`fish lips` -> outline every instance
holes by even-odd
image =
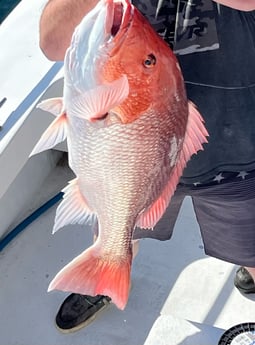
[[[134,9],[133,5],[127,0],[101,0],[83,19],[76,29],[72,43],[77,49],[84,49],[83,53],[89,54],[90,50],[103,50],[108,48],[108,44],[119,45],[122,41],[132,21]]]
[[[133,17],[134,9],[134,8],[129,1],[130,0],[125,0],[121,1],[114,1],[113,5],[113,16],[109,11],[109,15],[111,19],[110,21],[111,25],[110,24],[112,41],[114,42],[114,47],[111,52],[111,55],[115,54],[114,53],[123,42],[126,36],[128,30],[131,25]]]
[[[129,0],[116,1],[112,0],[101,0],[82,20],[80,24],[76,28],[72,38],[71,44],[66,53],[64,64],[67,84],[72,85],[78,93],[83,92],[99,85],[101,80],[100,71],[106,60],[110,57],[117,53],[118,48],[122,45],[132,21],[134,9]]]

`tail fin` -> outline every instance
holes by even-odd
[[[120,259],[108,256],[106,257],[100,256],[96,245],[94,245],[88,249],[74,259],[59,272],[49,285],[48,292],[55,289],[94,296],[99,294],[109,296],[119,309],[124,309],[128,299],[130,283],[131,258],[131,254],[124,258]]]

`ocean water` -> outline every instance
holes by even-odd
[[[3,21],[8,15],[15,7],[21,0],[0,0],[0,25]],[[30,0],[32,1],[34,0]]]

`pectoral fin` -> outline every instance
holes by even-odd
[[[129,87],[128,80],[126,76],[122,76],[121,78],[111,83],[107,84],[101,85],[95,88],[75,97],[71,101],[72,103],[68,112],[68,115],[77,117],[91,121],[94,121],[103,117],[104,117],[107,112],[123,102],[128,95],[129,91]]]

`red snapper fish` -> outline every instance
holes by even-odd
[[[207,142],[207,133],[200,115],[192,103],[187,100],[182,74],[176,58],[171,50],[137,9],[127,0],[100,0],[94,9],[85,16],[74,32],[71,44],[67,50],[64,62],[64,87],[63,98],[57,98],[44,101],[38,106],[57,116],[38,142],[32,154],[54,147],[58,143],[67,139],[70,166],[76,176],[64,190],[64,197],[57,209],[53,233],[66,225],[76,223],[83,224],[96,217],[98,221],[99,231],[98,236],[94,244],[74,259],[59,272],[50,284],[49,290],[56,289],[83,294],[94,295],[100,294],[109,296],[119,309],[124,309],[128,299],[132,258],[132,238],[135,226],[152,229],[164,213],[175,190],[185,165],[192,155],[202,148],[202,143]]]

